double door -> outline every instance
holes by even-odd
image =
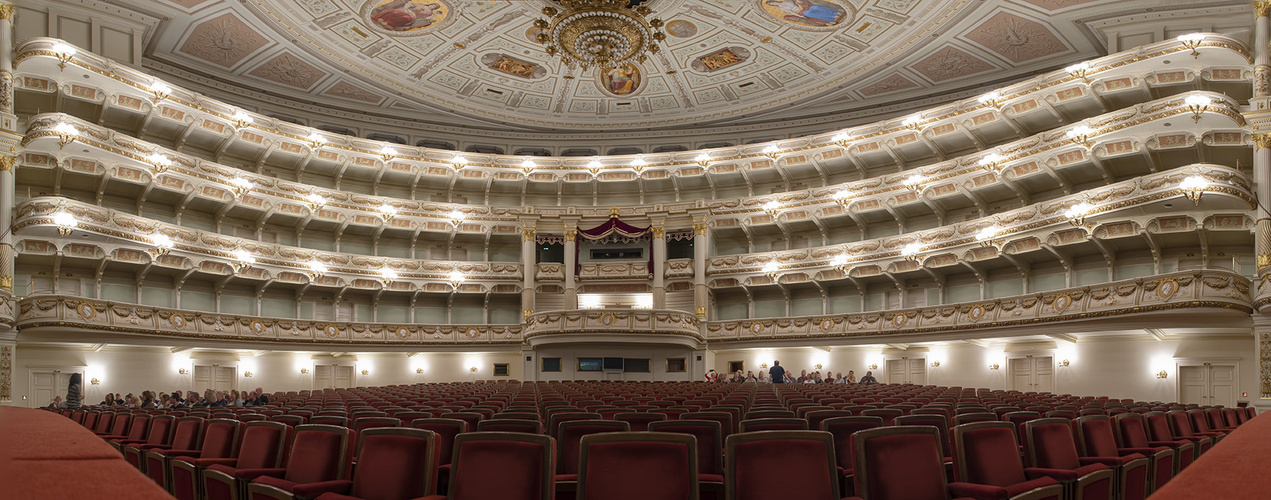
[[[926,358],[901,358],[899,359],[890,359],[886,361],[887,373],[886,383],[925,385],[927,380],[926,375]]]
[[[52,402],[54,398],[59,396],[65,400],[70,379],[73,373],[79,372],[83,381],[81,390],[86,392],[89,385],[88,379],[84,378],[82,369],[31,369],[30,374],[30,392],[33,398],[28,404],[33,407],[39,407],[46,406]],[[84,404],[94,404],[99,401],[92,401],[86,398]]]
[[[1213,405],[1220,405],[1231,407],[1236,406],[1236,366],[1232,364],[1220,364],[1204,363],[1200,365],[1179,366],[1179,401],[1184,404]]]
[[[1008,370],[1011,380],[1011,389],[1027,392],[1054,392],[1054,371],[1053,356],[1028,356],[1020,358],[1012,358],[1008,360]]]
[[[313,388],[316,390],[324,389],[347,388],[352,387],[354,382],[354,371],[355,367],[351,365],[316,365],[314,371]]]
[[[208,389],[219,391],[229,391],[233,389],[247,389],[237,387],[237,367],[233,366],[201,365],[195,365],[193,375],[193,389],[201,395]]]

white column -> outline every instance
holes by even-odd
[[[578,305],[576,278],[575,272],[577,267],[577,240],[576,242],[577,231],[575,226],[569,225],[564,229],[564,266],[563,266],[565,289],[564,298],[564,309],[568,310],[577,309]]]
[[[706,283],[706,273],[708,253],[707,223],[705,218],[696,219],[693,225],[694,235],[694,258],[693,262],[694,278],[694,313],[700,318],[706,318],[709,299]]]
[[[16,352],[16,331],[12,329],[16,307],[13,290],[14,284],[14,260],[12,230],[12,210],[15,190],[14,173],[16,166],[16,156],[0,156],[0,311],[0,404],[7,405],[13,402],[13,374]],[[10,140],[16,142],[16,117],[14,113],[14,95],[12,69],[14,4],[0,4],[0,128]]]
[[[535,313],[535,285],[536,261],[535,240],[536,232],[534,222],[523,223],[523,241],[521,254],[523,271],[523,288],[522,297],[523,319]]]
[[[665,309],[665,287],[664,280],[666,264],[666,251],[665,228],[662,221],[654,221],[651,231],[653,239],[652,260],[653,267],[652,270],[653,276],[652,307],[655,309]]]
[[[13,19],[15,11],[15,6],[11,4],[0,4],[0,129],[9,132],[16,132],[17,121],[14,112],[13,55],[14,44],[13,29]]]

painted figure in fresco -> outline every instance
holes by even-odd
[[[729,50],[725,49],[700,58],[700,61],[711,71],[725,67],[742,61],[742,59]]]
[[[531,64],[515,60],[505,56],[496,61],[494,64],[495,69],[517,76],[524,78],[531,78],[535,69]]]
[[[371,12],[371,20],[382,28],[393,31],[410,31],[423,28],[432,25],[444,14],[441,3],[425,3],[414,0],[391,0],[375,7]]]
[[[765,4],[776,8],[786,13],[785,20],[795,23],[813,26],[831,26],[840,22],[847,13],[841,6],[822,0],[765,0]]]
[[[634,91],[637,83],[633,75],[634,71],[629,65],[624,65],[619,67],[611,68],[606,74],[609,80],[608,84],[608,88],[610,92],[616,95],[623,95],[628,94]]]

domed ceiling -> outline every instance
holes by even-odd
[[[515,130],[575,130],[671,129],[705,125],[737,125],[841,114],[884,103],[899,103],[919,97],[1006,81],[1104,53],[1083,21],[1115,13],[1142,12],[1162,7],[1160,0],[650,0],[642,3],[666,23],[662,50],[645,62],[612,71],[567,66],[544,52],[532,23],[552,1],[535,0],[155,0],[147,7],[162,11],[167,19],[146,46],[150,69],[182,78],[201,78],[329,108],[468,127]]]

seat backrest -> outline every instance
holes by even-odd
[[[846,469],[852,468],[853,455],[850,438],[854,432],[883,426],[883,421],[881,417],[871,416],[851,416],[849,417],[838,417],[827,419],[821,422],[821,426],[819,430],[831,433],[832,437],[836,460],[836,466]]]
[[[740,423],[740,432],[751,432],[777,430],[809,430],[809,420],[798,418],[760,418],[762,419],[744,420]]]
[[[1234,427],[1239,425],[1244,422],[1243,415],[1243,411],[1237,411],[1230,408],[1226,408],[1221,411],[1223,419],[1227,427]]]
[[[916,425],[922,425],[935,427],[939,432],[941,457],[947,457],[951,456],[949,449],[951,445],[949,434],[948,420],[945,416],[937,414],[911,414],[898,417],[894,420],[894,424],[898,426],[903,425],[909,426]]]
[[[228,419],[214,419],[207,422],[204,427],[200,458],[232,458],[236,456],[242,428],[242,423],[236,420]]]
[[[769,500],[777,498],[791,500],[839,498],[838,472],[835,465],[833,435],[822,431],[771,431],[733,434],[726,439],[725,464],[725,484],[727,498],[734,500]]]
[[[875,408],[877,409],[864,410],[861,415],[868,416],[876,416],[882,418],[884,426],[888,426],[893,425],[895,418],[900,416],[904,413],[899,409],[887,408]]]
[[[668,432],[694,435],[697,443],[698,473],[723,475],[723,462],[722,453],[723,445],[721,425],[718,421],[681,419],[683,420],[651,422],[648,429],[651,432]]]
[[[148,433],[150,429],[150,424],[152,417],[149,415],[138,415],[133,417],[128,434],[125,439],[132,441],[139,441],[147,439]]]
[[[1072,420],[1078,417],[1075,411],[1063,409],[1058,409],[1056,410],[1052,410],[1045,413],[1044,416],[1048,418],[1064,418]]]
[[[693,500],[698,498],[697,446],[694,436],[678,433],[654,432],[619,432],[586,435],[582,438],[578,480],[579,500],[633,500],[654,498],[672,500]]]
[[[1089,415],[1080,417],[1075,421],[1078,450],[1082,457],[1116,457],[1120,456],[1116,442],[1112,424],[1110,418],[1105,415]]]
[[[297,427],[306,423],[305,417],[297,415],[272,415],[268,417],[270,421],[280,422],[293,427]]]
[[[456,437],[454,456],[454,468],[451,474],[449,488],[449,500],[551,500],[554,494],[555,484],[553,472],[555,452],[553,439],[549,436],[520,433],[486,432],[469,432]]]
[[[525,420],[539,421],[540,417],[537,413],[525,412],[504,412],[493,415],[493,419],[502,419]]]
[[[243,426],[242,439],[235,468],[243,469],[264,468],[277,468],[281,465],[289,439],[290,427],[280,422],[260,421],[248,422]]]
[[[176,428],[169,443],[172,449],[179,450],[187,450],[198,449],[199,440],[205,420],[204,417],[190,416],[180,418],[176,425]]]
[[[361,417],[353,420],[353,430],[359,433],[366,429],[385,427],[401,427],[401,420],[391,417]]]
[[[117,413],[111,412],[105,412],[98,414],[97,419],[91,427],[86,423],[85,425],[96,433],[101,434],[107,433],[110,429],[112,422]]]
[[[751,420],[767,418],[795,418],[795,412],[787,410],[752,410],[745,414],[745,420]]]
[[[536,420],[514,419],[504,419],[496,418],[494,419],[484,420],[478,423],[476,430],[481,431],[520,432],[536,434],[543,434],[543,424]]]
[[[430,418],[423,418],[411,421],[410,426],[414,428],[429,430],[435,433],[440,456],[439,465],[451,464],[453,445],[456,436],[468,431],[467,422],[456,419]]]
[[[827,409],[825,410],[817,410],[808,412],[803,416],[807,421],[807,429],[819,430],[821,421],[831,418],[847,416],[852,416],[852,412],[844,410]]]
[[[1113,429],[1118,446],[1124,448],[1146,448],[1150,447],[1148,434],[1143,416],[1137,413],[1123,413],[1115,416]]]
[[[1198,409],[1193,410],[1188,410],[1187,412],[1193,428],[1197,432],[1203,433],[1212,431],[1204,410]]]
[[[1061,418],[1043,418],[1029,421],[1024,424],[1024,433],[1026,437],[1025,454],[1026,466],[1043,468],[1072,470],[1082,467],[1073,435],[1072,424],[1070,420]]]
[[[150,429],[145,438],[145,444],[149,445],[164,444],[170,443],[177,423],[177,417],[170,415],[160,415],[152,418],[150,424]]]
[[[1143,414],[1149,439],[1155,441],[1171,441],[1175,439],[1174,435],[1170,428],[1168,416],[1165,413],[1157,411],[1151,411]]]
[[[310,423],[324,425],[331,425],[344,427],[348,427],[348,418],[344,416],[334,415],[328,414],[330,415],[318,415],[310,419]]]
[[[628,412],[616,414],[613,418],[617,421],[623,421],[629,423],[632,431],[646,431],[649,423],[659,421],[664,421],[668,420],[666,414],[641,412]]]
[[[609,432],[626,432],[632,430],[630,425],[627,421],[609,420],[571,420],[560,423],[556,440],[557,452],[556,461],[556,474],[574,474],[578,472],[581,440],[583,436],[591,434]]]
[[[132,419],[132,415],[128,413],[120,413],[115,415],[112,423],[107,433],[112,436],[121,436],[127,434]]]
[[[1173,435],[1177,437],[1194,437],[1195,435],[1192,426],[1191,419],[1185,410],[1171,410],[1166,415]]]
[[[954,420],[954,426],[978,422],[997,421],[998,418],[996,414],[985,412],[979,412],[977,413],[966,413],[955,415]]]
[[[350,429],[341,427],[313,424],[295,426],[295,435],[286,469],[285,480],[301,484],[344,479],[347,465],[350,461]]]
[[[417,498],[435,493],[439,459],[435,433],[423,429],[395,427],[368,428],[358,434],[357,456],[358,464],[354,477],[351,495],[369,500]]]
[[[852,445],[853,461],[856,465],[854,472],[856,493],[865,498],[891,498],[940,500],[948,498],[946,480],[940,451],[938,430],[929,426],[899,426],[882,427],[860,431],[853,436]]]
[[[577,412],[571,412],[567,413],[551,413],[548,419],[548,425],[547,432],[559,441],[559,430],[560,424],[567,421],[586,420],[600,420],[601,416],[595,413]]]
[[[463,420],[468,423],[468,429],[475,429],[478,422],[484,419],[483,414],[472,412],[449,412],[440,414],[440,418],[446,418]]]
[[[954,448],[955,477],[957,481],[996,486],[1007,486],[1024,482],[1026,479],[1020,458],[1015,426],[1011,422],[978,422],[956,426],[952,429]]]
[[[1211,429],[1227,427],[1227,425],[1224,421],[1222,414],[1224,410],[1217,408],[1212,408],[1204,411],[1204,412],[1208,420],[1207,421]]]
[[[727,436],[731,435],[737,427],[737,423],[734,419],[734,415],[730,412],[722,411],[700,411],[686,413],[680,416],[681,419],[708,420],[719,422],[721,426],[721,439],[727,439]]]

